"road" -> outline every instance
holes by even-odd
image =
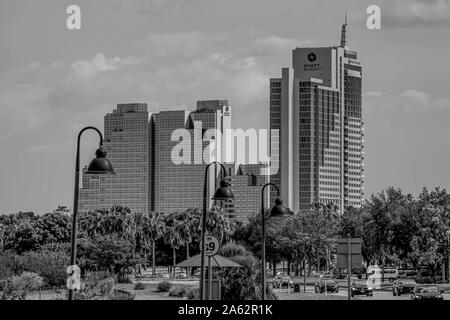
[[[306,292],[303,292],[303,287],[301,287],[301,293],[295,293],[291,291],[289,294],[286,288],[281,290],[275,288],[275,291],[279,297],[280,300],[348,300],[347,289],[345,288],[340,288],[339,293],[323,294],[314,293],[314,289],[313,286],[306,286]],[[373,297],[369,297],[361,295],[354,296],[351,300],[410,300],[410,294],[398,296],[393,296],[392,291],[382,290],[375,290]],[[443,294],[444,300],[450,300],[450,294]]]

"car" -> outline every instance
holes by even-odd
[[[373,287],[372,287],[370,282],[366,280],[360,279],[356,280],[353,280],[351,284],[351,296],[358,295],[362,295],[373,296]]]
[[[408,294],[414,291],[414,289],[417,285],[416,281],[412,279],[399,279],[394,282],[392,290],[393,292],[393,296],[399,296],[402,294]]]
[[[331,271],[327,271],[321,274],[320,275],[319,277],[322,278],[332,278],[334,276],[332,272]]]
[[[339,288],[337,282],[334,280],[330,278],[321,278],[315,283],[314,288],[316,293],[322,293],[326,292],[335,293],[339,292]]]
[[[438,289],[436,285],[419,285],[414,288],[414,289],[411,295],[411,300],[443,300],[443,297]]]
[[[167,273],[158,273],[157,276],[163,278],[170,278],[170,275]]]
[[[272,280],[272,287],[274,288],[278,288],[287,287],[289,284],[289,287],[293,288],[294,287],[294,283],[293,279],[290,276],[278,275]]]
[[[188,276],[186,272],[180,271],[182,272],[177,272],[176,274],[176,278],[180,279],[184,279],[188,278]]]

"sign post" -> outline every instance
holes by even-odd
[[[213,288],[212,281],[212,264],[211,262],[212,256],[216,255],[220,247],[218,239],[213,236],[206,236],[205,239],[205,248],[206,246],[205,254],[208,258],[208,300],[212,300],[213,295],[212,292]]]
[[[352,268],[356,268],[361,267],[362,263],[361,247],[362,239],[360,238],[352,238],[351,239],[349,235],[348,238],[341,238],[337,240],[337,268],[347,268],[348,300],[351,300],[351,272]]]

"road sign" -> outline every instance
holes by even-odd
[[[354,268],[360,268],[362,265],[362,258],[361,254],[352,254],[351,257],[351,267]],[[337,257],[336,267],[346,269],[347,267],[347,254],[338,254]]]
[[[347,254],[348,248],[348,239],[346,238],[339,238],[337,241],[337,250],[338,254]],[[360,238],[351,238],[350,240],[351,250],[352,254],[358,253],[360,254],[361,253],[361,249],[362,239]]]
[[[361,267],[362,263],[361,248],[362,238],[350,238],[350,242],[348,238],[341,238],[337,240],[337,259],[336,268],[347,268],[348,258],[349,249],[350,249],[351,261],[351,267],[356,268]]]
[[[205,255],[208,256],[214,256],[218,251],[220,247],[218,239],[213,236],[206,236],[205,239],[205,247],[206,247],[205,251]]]
[[[76,265],[71,265],[67,268],[66,272],[69,276],[67,279],[66,284],[68,289],[75,290],[80,290],[81,288],[81,273],[80,268]]]
[[[351,288],[351,274],[352,268],[359,267],[362,265],[361,248],[362,238],[349,238],[341,238],[337,240],[337,268],[347,268],[348,294],[348,300],[351,300],[352,291]]]

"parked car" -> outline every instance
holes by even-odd
[[[320,278],[315,284],[314,288],[316,293],[323,293],[325,292],[336,293],[340,290],[339,289],[337,282],[335,280],[327,278]]]
[[[161,278],[170,278],[170,275],[167,273],[158,273],[157,276]]]
[[[272,287],[275,288],[280,288],[287,287],[288,285],[292,288],[294,287],[294,283],[293,279],[290,276],[278,275],[272,280]]]
[[[437,287],[438,286],[432,285],[419,285],[417,286],[416,286],[411,295],[411,300],[443,300],[443,297]]]
[[[181,272],[177,272],[176,274],[176,278],[180,279],[184,279],[188,278],[188,276],[186,272],[182,271]]]
[[[357,280],[353,280],[351,284],[351,296],[358,295],[362,295],[373,296],[373,287],[372,287],[370,282],[364,279],[359,279]]]
[[[330,271],[327,271],[321,274],[320,275],[319,277],[322,278],[331,278],[335,275]]]
[[[417,285],[416,281],[412,279],[399,279],[394,282],[392,290],[393,290],[393,296],[399,296],[402,294],[408,294],[414,291],[414,289]]]

